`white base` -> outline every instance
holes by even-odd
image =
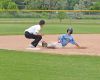
[[[27,48],[25,49],[32,50],[40,50],[40,48]]]

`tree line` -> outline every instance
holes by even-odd
[[[100,1],[98,0],[0,0],[0,9],[15,9],[22,10],[20,9],[31,10],[40,10],[38,9],[45,10],[100,10]]]

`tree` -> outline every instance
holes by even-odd
[[[75,4],[74,9],[75,10],[86,10],[84,3],[84,0],[80,0],[79,3],[80,4]],[[83,12],[74,12],[76,13],[72,13],[74,14],[74,18],[80,19],[83,15]]]
[[[92,10],[100,10],[100,2],[95,2],[94,5],[93,5],[89,8]]]
[[[85,5],[84,0],[80,0],[79,3],[79,9],[82,10],[86,10],[86,9]]]
[[[27,9],[39,9],[46,10],[44,9],[49,10],[62,9],[63,6],[63,10],[65,8],[66,4],[65,0],[25,0],[25,1],[27,4]]]
[[[66,13],[64,12],[58,12],[58,17],[60,21],[61,24],[62,20],[66,18]]]
[[[25,4],[26,6],[25,0],[13,0],[11,1],[15,2],[19,10],[20,9],[25,9]]]
[[[9,2],[7,9],[18,9],[17,5],[13,2]]]
[[[71,10],[73,10],[75,5],[76,4],[80,1],[78,0],[66,0],[66,9]]]
[[[17,5],[15,4],[16,3],[11,0],[1,0],[0,3],[0,8],[3,9],[18,9]]]
[[[92,1],[90,0],[84,0],[84,4],[86,9],[89,9],[92,4]]]

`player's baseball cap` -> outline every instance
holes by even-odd
[[[45,21],[44,20],[40,20],[39,25],[44,25],[45,23]]]

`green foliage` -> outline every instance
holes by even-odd
[[[93,6],[90,7],[91,10],[100,10],[100,2],[95,2]]]
[[[75,5],[78,4],[80,6],[79,9],[85,9],[83,8],[88,9],[90,9],[91,5],[93,10],[94,9],[99,10],[99,3],[100,5],[99,1],[95,1],[95,3],[94,5],[94,1],[88,0],[0,0],[0,8],[3,9],[18,9],[16,8],[23,9],[33,9],[31,10],[35,9],[39,9],[48,10],[48,9],[51,10],[59,9],[57,10],[62,9],[64,9],[73,10]]]
[[[7,9],[16,9],[17,10],[18,9],[17,5],[13,2],[9,2]]]
[[[16,4],[14,4],[16,3],[11,0],[1,0],[0,3],[0,8],[3,9],[18,9]]]
[[[89,9],[96,10],[100,10],[100,4],[99,0],[97,3],[97,0],[95,2],[90,0],[0,0],[0,9],[3,10],[3,9],[7,10],[4,12],[1,11],[0,13],[0,17],[12,17],[17,18],[15,17],[31,18],[29,17],[36,18],[47,18],[45,19],[49,18],[47,19],[58,18],[60,21],[61,23],[62,19],[66,18],[67,14],[68,13],[60,12],[56,13],[58,12],[26,12],[28,11],[24,12],[20,10],[22,9],[29,10],[62,10],[67,9],[71,10],[69,9],[80,10],[85,10]],[[82,19],[87,13],[88,12],[82,13],[84,12],[78,12],[74,13],[68,12],[69,15],[71,15],[71,18],[80,19]],[[16,10],[18,11],[7,11],[9,9]],[[96,11],[95,13],[91,13],[95,15],[96,14],[98,13]],[[20,11],[22,12],[19,12]]]
[[[61,23],[63,18],[64,20],[67,16],[68,15],[64,12],[58,12],[58,18],[60,21]]]
[[[74,9],[75,10],[88,10],[92,4],[91,0],[79,0],[79,3],[75,4]]]
[[[74,9],[74,5],[78,3],[80,1],[78,0],[67,0],[67,4],[66,9],[71,10],[73,10]]]
[[[66,1],[65,3],[64,0],[37,0],[39,1],[35,0],[34,1],[32,0],[25,0],[26,4],[27,2],[26,8],[29,9],[41,9],[45,10],[46,8],[46,10],[50,9],[54,10],[55,9],[64,9],[66,5]],[[62,6],[62,4],[63,4],[63,5]]]

